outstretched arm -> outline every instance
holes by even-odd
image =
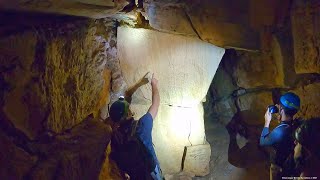
[[[154,75],[152,75],[151,85],[152,87],[152,104],[149,109],[148,111],[151,115],[153,120],[154,120],[157,114],[160,103],[160,97],[158,89],[158,80],[154,78]]]
[[[148,74],[150,73],[147,73],[143,78],[138,81],[140,82],[138,82],[133,86],[128,89],[125,94],[125,100],[130,104],[132,100],[132,96],[138,88],[142,86],[143,85],[147,84],[149,82],[148,78]]]

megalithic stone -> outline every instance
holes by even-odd
[[[157,117],[154,121],[154,125],[152,134],[157,156],[160,162],[164,174],[170,174],[179,172],[181,170],[182,158],[185,146],[192,146],[206,143],[204,126],[202,101],[206,95],[208,90],[225,50],[195,38],[169,34],[145,29],[136,29],[132,28],[118,27],[117,38],[118,55],[123,76],[129,88],[132,86],[148,72],[152,72],[159,81],[159,91],[161,101]],[[146,112],[151,104],[151,86],[149,84],[141,87],[133,96],[131,108],[136,114],[135,118],[138,119]]]

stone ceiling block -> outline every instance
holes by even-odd
[[[259,33],[253,29],[249,26],[249,21],[244,20],[249,18],[245,5],[241,3],[228,2],[224,1],[198,1],[199,3],[191,7],[189,7],[187,13],[194,28],[199,36],[203,40],[224,48],[231,47],[236,49],[259,50],[260,48],[260,44]]]
[[[261,52],[263,53],[239,51],[238,56],[237,64],[233,75],[235,79],[238,86],[244,88],[269,87],[285,87],[284,82],[283,59],[278,41],[273,37],[272,44],[272,50],[269,52]]]
[[[14,0],[15,1],[9,0],[1,0],[0,5],[1,9],[8,10],[22,11],[37,12],[51,13],[58,14],[65,14],[69,15],[82,16],[94,18],[100,18],[109,17],[115,14],[124,8],[128,3],[126,0],[70,0],[66,1],[56,0],[22,0],[18,1]]]
[[[149,21],[151,27],[161,31],[163,32],[167,32],[192,36],[197,36],[197,35],[194,31],[185,11],[183,8],[176,7],[170,6],[165,7],[159,6],[153,4],[146,7],[147,11],[147,17]]]

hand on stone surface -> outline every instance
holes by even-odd
[[[272,114],[270,113],[268,107],[267,110],[265,114],[265,127],[269,127],[272,117]]]
[[[150,79],[149,81],[150,77],[150,72],[147,72],[144,76],[140,81],[141,84],[144,85],[148,83],[149,83]]]

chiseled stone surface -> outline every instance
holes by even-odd
[[[183,171],[190,172],[196,175],[197,176],[204,176],[209,174],[209,165],[211,153],[211,149],[210,144],[202,144],[204,145],[200,145],[190,146],[186,147],[186,153],[185,158]]]
[[[118,28],[118,54],[123,75],[129,87],[133,85],[149,71],[154,73],[159,82],[159,88],[161,103],[157,117],[154,122],[153,137],[156,152],[160,162],[164,174],[171,174],[179,172],[181,168],[181,160],[185,146],[204,144],[205,140],[205,135],[203,117],[203,108],[201,102],[205,96],[220,61],[224,53],[224,49],[216,47],[196,39],[147,30],[126,28]],[[141,87],[134,95],[131,106],[138,120],[148,109],[151,104],[151,86],[148,84]]]
[[[318,82],[319,83],[310,84],[303,87],[299,87],[299,88],[293,90],[293,92],[297,94],[300,97],[301,101],[301,105],[300,110],[297,114],[297,116],[302,118],[305,119],[313,118],[318,117],[320,116],[320,110],[319,106],[320,98],[320,83]]]
[[[295,60],[295,71],[298,73],[320,73],[320,12],[320,1],[310,1],[294,0],[293,7],[291,11],[291,21],[292,27],[293,41]]]
[[[197,105],[205,96],[222,57],[224,53],[224,49],[217,47],[194,38],[185,37],[181,36],[168,34],[144,29],[138,29],[118,27],[118,54],[123,75],[129,87],[133,86],[134,84],[148,72],[153,72],[159,81],[159,90],[162,104],[168,104],[184,106],[188,106]],[[142,94],[137,94],[151,101],[151,92],[148,86],[143,86],[141,89]],[[138,48],[131,48],[133,47],[140,47]]]

